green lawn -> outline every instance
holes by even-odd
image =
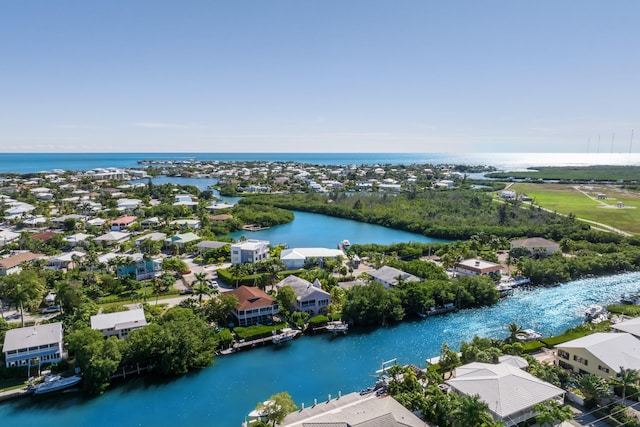
[[[610,188],[598,185],[579,187],[580,191],[571,185],[563,184],[543,184],[517,183],[510,188],[515,191],[530,196],[536,204],[544,208],[564,214],[573,213],[576,217],[599,222],[632,233],[640,233],[640,197]],[[597,194],[605,194],[607,199],[597,200]],[[618,202],[623,202],[624,209],[616,207]]]

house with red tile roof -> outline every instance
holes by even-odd
[[[122,217],[112,220],[109,223],[111,232],[112,231],[122,231],[137,220],[137,217],[133,216],[122,216]]]
[[[277,302],[270,296],[259,288],[255,287],[242,286],[229,293],[236,296],[239,302],[238,306],[234,309],[233,314],[238,322],[238,326],[244,327],[259,324],[268,324],[273,322],[273,316],[279,312],[279,308]]]

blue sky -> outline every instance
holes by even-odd
[[[22,0],[0,2],[0,152],[174,152],[514,152],[523,151],[596,152],[629,152],[632,128],[640,134],[640,57],[638,53],[640,4],[637,0],[599,1],[538,1],[288,0],[179,0],[41,1]],[[640,152],[640,137],[632,149]]]

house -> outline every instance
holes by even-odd
[[[58,217],[50,219],[52,226],[53,227],[61,229],[64,228],[65,221],[69,221],[72,220],[76,222],[76,223],[83,222],[86,220],[85,216],[77,214],[67,214],[69,215],[65,215]]]
[[[317,279],[313,284],[303,279],[293,275],[290,275],[275,285],[279,289],[288,286],[292,288],[296,295],[295,310],[308,313],[312,316],[325,312],[331,301],[330,294],[322,289],[320,284]]]
[[[29,213],[35,210],[35,206],[27,203],[14,201],[8,203],[11,206],[5,210],[5,219],[11,219],[20,218],[25,216]]]
[[[144,241],[148,240],[153,241],[165,241],[167,237],[166,233],[155,232],[142,235],[136,239],[134,243],[138,248],[142,245]]]
[[[18,253],[5,258],[0,259],[0,276],[6,276],[6,275],[19,273],[21,271],[24,264],[43,257],[43,254],[37,254],[27,251]]]
[[[46,231],[44,232],[31,235],[31,239],[39,240],[43,242],[47,242],[48,241],[56,235],[57,233],[53,231]],[[2,237],[0,237],[0,244],[2,241]]]
[[[117,200],[117,210],[122,211],[131,211],[137,209],[138,207],[142,202],[142,201],[138,199],[121,198]],[[115,197],[113,193],[111,197]]]
[[[500,193],[500,197],[504,199],[515,199],[517,194],[516,193],[515,191],[508,190],[504,190]]]
[[[321,427],[341,427],[354,426],[371,427],[375,426],[396,427],[428,427],[430,426],[390,396],[379,397],[372,393],[362,396],[357,391],[343,396],[339,394],[332,400],[330,396],[327,401],[305,407],[286,416],[284,420],[280,425],[284,427],[309,427],[314,426]]]
[[[620,367],[636,370],[640,369],[640,341],[630,333],[596,333],[560,344],[556,346],[556,365],[580,374],[593,374],[605,379],[615,378],[620,371]]]
[[[239,302],[238,306],[234,309],[233,314],[238,322],[238,326],[249,326],[257,324],[268,324],[273,322],[273,316],[279,312],[279,308],[277,302],[271,297],[263,291],[256,287],[242,286],[228,293],[236,296]]]
[[[376,270],[367,271],[366,273],[370,275],[374,281],[383,284],[387,289],[394,286],[397,286],[401,281],[406,282],[418,282],[422,280],[418,277],[390,266],[383,266]]]
[[[144,229],[152,229],[157,227],[160,225],[160,221],[158,217],[149,217],[151,218],[146,218],[140,221],[141,228]]]
[[[95,238],[93,242],[99,242],[106,246],[127,242],[130,238],[131,234],[127,232],[112,231],[110,232]]]
[[[231,245],[232,244],[228,242],[212,241],[200,241],[196,246],[199,252],[202,254],[210,250],[217,249],[218,249],[225,246]]]
[[[338,257],[346,257],[343,251],[339,249],[317,248],[295,248],[293,249],[286,249],[281,252],[280,259],[288,269],[296,269],[303,268],[307,260],[315,259],[321,264],[323,264],[325,259],[335,259]]]
[[[145,280],[160,275],[162,272],[162,258],[146,258],[142,253],[137,253],[124,256],[130,261],[130,264],[117,267],[117,275],[120,277],[125,277],[129,275],[134,275],[137,280]]]
[[[217,203],[207,206],[206,209],[211,210],[220,210],[229,209],[235,206],[234,204],[229,204],[225,202],[221,202],[223,203]]]
[[[63,347],[63,331],[61,322],[57,322],[42,325],[11,329],[6,332],[4,344],[2,350],[5,354],[6,368],[13,367],[37,365],[39,366],[43,363],[54,363],[62,361]]]
[[[133,216],[122,216],[122,217],[109,221],[110,231],[121,231],[125,229],[136,221],[137,217]]]
[[[87,221],[87,225],[95,226],[100,227],[106,224],[107,221],[101,218],[94,218]]]
[[[170,222],[170,226],[178,227],[182,230],[196,230],[200,228],[200,221],[197,219],[177,219],[179,220],[174,220]]]
[[[524,239],[514,240],[510,242],[510,248],[511,250],[522,247],[527,248],[531,253],[535,250],[544,250],[545,253],[549,255],[555,252],[560,250],[559,244],[549,240],[539,237],[538,237]]]
[[[460,262],[456,264],[454,270],[457,274],[461,276],[478,275],[487,275],[492,276],[500,274],[502,267],[501,265],[486,261],[477,259],[468,259]]]
[[[165,240],[167,246],[174,244],[178,245],[179,247],[183,247],[185,244],[197,241],[202,239],[195,234],[191,232],[186,232],[188,233],[176,234],[176,235],[166,239]]]
[[[69,236],[64,237],[64,241],[68,243],[69,246],[73,247],[86,245],[87,238],[88,239],[94,237],[93,235],[82,233],[76,233],[76,234]]]
[[[8,230],[1,230],[0,233],[0,247],[2,247],[8,244],[18,240],[20,237],[20,233],[16,233]]]
[[[49,266],[54,269],[60,269],[69,268],[72,263],[77,259],[79,260],[83,259],[86,255],[85,253],[77,251],[71,251],[54,257],[49,260]]]
[[[455,377],[444,382],[454,391],[460,395],[478,396],[480,401],[488,405],[489,411],[496,421],[502,421],[505,427],[509,427],[526,421],[536,416],[537,412],[532,408],[536,405],[551,400],[563,404],[565,391],[553,385],[543,381],[509,363],[490,364],[474,362],[455,368]]]
[[[244,241],[232,244],[231,249],[231,262],[233,266],[240,263],[253,263],[269,260],[269,246],[270,242],[262,240],[249,239]]]
[[[131,310],[113,313],[95,315],[90,317],[91,328],[99,331],[107,338],[111,336],[116,336],[119,338],[126,338],[130,331],[146,326],[147,324],[143,309],[134,309]]]
[[[620,332],[625,332],[631,334],[637,338],[640,338],[640,317],[636,317],[626,321],[618,323],[612,323],[611,326],[615,331]]]
[[[175,197],[175,201],[172,206],[186,206],[192,209],[194,209],[198,206],[198,202],[192,200],[192,199],[191,195],[187,195],[183,194],[184,195],[176,195]]]

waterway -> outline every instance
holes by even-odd
[[[299,406],[303,401],[307,407],[317,398],[320,403],[330,394],[335,397],[339,391],[345,393],[363,388],[373,383],[372,375],[386,359],[398,358],[398,362],[425,366],[425,359],[438,355],[441,344],[446,341],[455,348],[463,340],[469,340],[475,335],[486,337],[503,338],[507,336],[505,325],[512,321],[547,335],[557,334],[582,322],[584,309],[594,303],[608,304],[617,301],[621,294],[637,291],[640,286],[640,272],[574,281],[558,286],[519,292],[492,307],[467,310],[367,331],[351,331],[345,336],[333,337],[326,335],[303,337],[285,345],[260,348],[216,359],[216,365],[168,382],[154,381],[151,377],[135,378],[113,388],[99,398],[87,399],[74,392],[43,398],[26,398],[0,405],[0,420],[7,425],[45,425],[49,427],[89,425],[99,427],[117,424],[123,426],[238,426],[258,402],[279,391],[287,390]]]

